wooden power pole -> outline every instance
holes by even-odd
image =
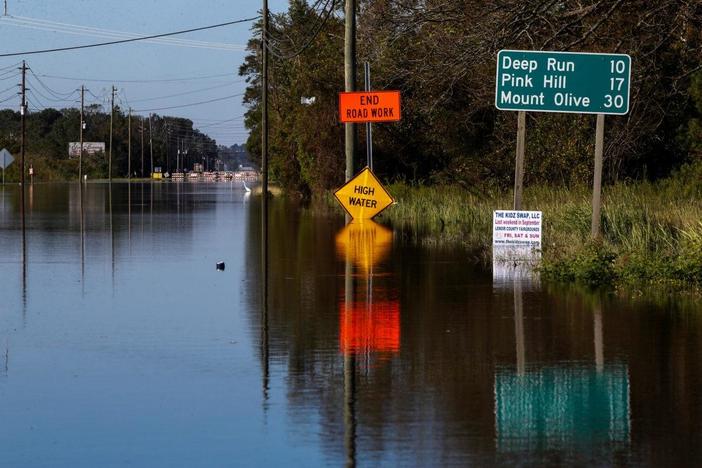
[[[83,178],[82,171],[82,165],[84,142],[84,125],[85,127],[84,118],[84,84],[81,87],[81,97],[80,120],[80,129],[79,158],[79,183],[82,183]]]
[[[263,16],[262,39],[262,133],[262,162],[261,166],[262,178],[262,193],[265,201],[267,197],[268,185],[268,128],[269,119],[268,98],[268,68],[269,64],[268,49],[268,40],[269,18],[268,0],[263,0]]]
[[[345,5],[345,47],[344,52],[345,68],[345,92],[351,92],[356,91],[356,4],[357,0],[346,0]],[[351,180],[355,172],[356,134],[356,125],[352,123],[345,123],[345,148],[346,164],[345,181]]]
[[[115,86],[114,88],[114,84],[111,89],[111,109],[110,124],[109,147],[109,151],[108,174],[108,178],[111,183],[112,179],[112,166],[113,134],[114,110]]]
[[[27,68],[26,63],[23,59],[21,69],[21,104],[20,108],[21,120],[21,139],[20,162],[20,181],[22,193],[24,193],[25,177],[25,172],[26,134],[26,115],[27,111],[26,90],[26,72]]]
[[[131,123],[131,108],[129,108],[128,115],[128,178],[130,181],[131,177]]]
[[[144,176],[144,119],[145,118],[141,117],[141,133],[140,131],[141,139],[141,178],[145,177]]]
[[[150,134],[149,138],[150,150],[150,172],[152,175],[154,170],[153,151],[153,141],[152,120],[152,114],[149,114],[149,128]]]

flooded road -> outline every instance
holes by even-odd
[[[262,264],[260,201],[231,184],[129,184],[88,184],[84,197],[76,184],[35,185],[28,191],[23,232],[17,187],[0,188],[0,445],[3,466],[236,466],[395,465],[428,466],[505,464],[696,465],[702,463],[702,323],[699,303],[668,298],[633,302],[609,296],[586,294],[488,270],[472,262],[469,253],[454,247],[420,247],[400,232],[374,222],[344,226],[343,216],[306,210],[279,200],[271,202],[267,275]],[[225,271],[214,269],[218,261],[225,261]]]

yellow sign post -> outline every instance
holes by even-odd
[[[394,203],[394,200],[373,173],[367,166],[359,173],[334,193],[335,197],[350,216],[354,219],[370,219],[376,216],[381,212]]]

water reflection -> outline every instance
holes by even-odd
[[[629,399],[630,387],[627,366],[621,363],[611,363],[599,370],[587,365],[546,366],[530,369],[522,376],[507,369],[498,369],[495,376],[495,413],[498,450],[512,452],[552,451],[556,450],[568,452],[577,451],[601,450],[614,444],[628,442],[630,435],[630,406]]]
[[[496,446],[498,452],[528,453],[557,451],[566,453],[617,450],[630,440],[630,389],[628,365],[618,361],[605,363],[603,337],[602,303],[599,297],[592,298],[592,332],[594,347],[594,365],[580,361],[564,361],[553,363],[527,362],[524,307],[524,290],[535,290],[533,277],[522,264],[509,260],[506,266],[498,266],[498,274],[493,263],[493,279],[495,287],[505,288],[511,279],[513,288],[516,360],[516,367],[500,365],[496,367],[494,381]]]
[[[343,354],[355,353],[368,356],[372,353],[398,353],[400,346],[400,307],[397,293],[383,284],[374,286],[374,276],[378,276],[377,268],[388,256],[392,243],[393,235],[391,230],[370,220],[352,222],[345,226],[336,237],[337,255],[345,260],[345,291],[340,307],[340,348]],[[355,274],[352,265],[357,269]]]
[[[199,450],[215,464],[274,465],[289,463],[303,465],[444,466],[628,464],[670,465],[699,464],[702,411],[702,320],[698,305],[683,306],[667,298],[642,305],[614,297],[589,295],[506,274],[498,280],[458,247],[427,247],[408,242],[383,227],[344,226],[342,217],[271,200],[267,263],[262,262],[261,199],[254,196],[245,205],[229,186],[113,183],[111,199],[108,185],[66,186],[34,184],[32,211],[28,209],[23,252],[18,189],[8,189],[0,239],[15,248],[0,250],[0,270],[6,284],[0,323],[8,338],[12,368],[0,381],[2,429],[7,466],[24,466],[48,453],[75,462],[88,450],[103,456],[94,465],[116,453],[132,460],[179,462],[177,455]],[[25,281],[27,327],[21,324],[22,281]],[[115,265],[114,299],[110,294],[111,262]],[[226,271],[216,273],[214,263],[226,259]],[[206,458],[183,458],[190,466]]]
[[[371,220],[356,220],[346,225],[336,236],[336,251],[340,259],[350,261],[364,275],[372,276],[373,267],[384,261],[387,257],[392,246],[393,238],[393,231]]]
[[[392,291],[384,284],[374,286],[374,276],[378,274],[377,268],[386,258],[392,245],[392,231],[370,220],[349,222],[336,236],[336,248],[338,257],[344,259],[345,268],[344,294],[340,296],[339,342],[341,351],[344,356],[344,444],[346,452],[346,466],[355,466],[357,461],[356,453],[357,447],[357,375],[359,368],[359,358],[361,367],[369,371],[373,357],[378,356],[381,360],[385,357],[398,353],[400,348],[400,307],[396,291]]]

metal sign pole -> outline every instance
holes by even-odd
[[[369,121],[366,124],[366,135],[367,157],[367,163],[369,168],[373,171],[373,150],[372,129],[372,125]],[[364,65],[365,79],[365,91],[371,91],[370,72],[370,64],[366,61]]]
[[[514,194],[514,210],[521,210],[523,189],[524,169],[525,145],[526,121],[526,112],[522,111],[518,111],[518,124],[517,139],[516,154],[515,171]]]
[[[596,127],[596,134],[595,157],[594,171],[592,213],[591,236],[594,240],[601,236],[601,190],[602,178],[603,156],[604,132],[605,114],[597,114]]]

